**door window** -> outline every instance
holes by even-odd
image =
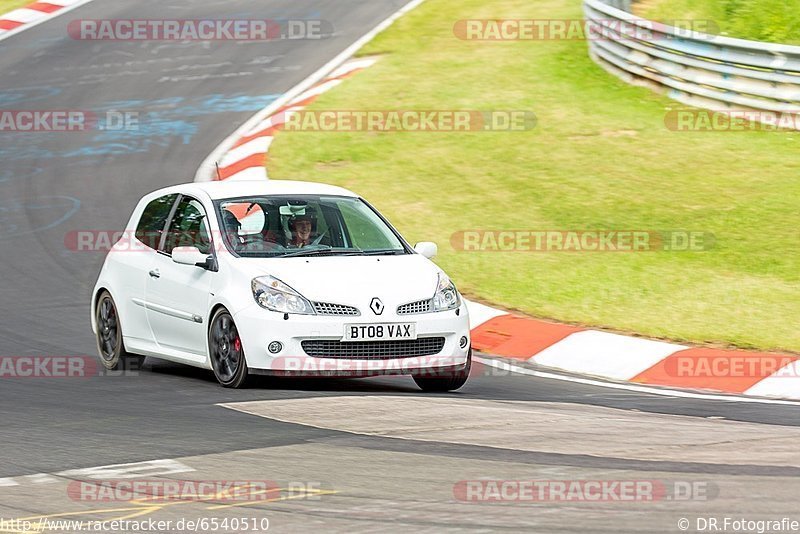
[[[165,242],[163,252],[170,255],[175,247],[195,247],[205,254],[211,254],[211,242],[205,212],[201,203],[193,198],[184,196],[181,200],[170,224]]]
[[[173,194],[157,198],[149,203],[143,211],[135,232],[135,237],[141,242],[148,247],[157,250],[159,246],[170,212],[177,198],[178,194]]]

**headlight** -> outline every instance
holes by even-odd
[[[315,312],[313,307],[309,301],[289,286],[278,279],[271,276],[263,276],[253,280],[251,284],[254,298],[261,307],[280,313],[305,314],[313,315]]]
[[[454,309],[460,307],[460,297],[456,288],[452,281],[445,274],[439,274],[437,290],[433,298],[433,311],[442,311]]]

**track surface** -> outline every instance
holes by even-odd
[[[780,430],[791,443],[800,418],[796,407],[671,398],[515,375],[496,377],[478,365],[472,381],[459,394],[425,397],[408,378],[312,381],[260,380],[253,389],[232,392],[218,387],[209,373],[151,359],[139,375],[72,380],[0,380],[0,477],[14,477],[14,485],[0,486],[0,519],[84,508],[66,499],[62,482],[38,485],[25,475],[164,458],[180,458],[197,471],[197,478],[224,479],[232,475],[325,481],[340,492],[319,504],[300,500],[254,508],[271,517],[277,530],[324,524],[340,530],[479,528],[550,531],[675,531],[678,517],[745,512],[770,517],[792,514],[798,463],[781,455],[773,464],[770,453],[748,455],[755,442],[740,443],[727,457],[711,460],[701,455],[702,444],[674,447],[668,438],[653,436],[650,449],[679,448],[670,460],[649,463],[603,449],[610,442],[624,443],[641,431],[628,419],[616,425],[616,418],[671,414],[674,422],[714,434],[717,419],[756,423],[765,439]],[[257,110],[310,74],[403,4],[402,0],[270,1],[242,0],[141,2],[99,0],[0,43],[0,108],[138,111],[142,127],[138,133],[26,134],[0,133],[0,242],[3,252],[0,262],[0,355],[78,355],[95,353],[88,315],[89,294],[102,261],[102,253],[69,251],[64,244],[64,235],[73,230],[115,230],[123,227],[138,197],[156,188],[191,180],[198,165],[218,143]],[[567,408],[589,423],[607,419],[610,431],[581,438],[587,452],[558,454],[553,443],[519,443],[513,419],[469,444],[444,420],[427,420],[427,427],[442,428],[445,434],[420,441],[409,435],[373,436],[347,433],[347,421],[332,416],[330,425],[288,419],[282,422],[221,407],[217,403],[364,396],[467,400],[486,407],[518,400],[532,412],[497,412],[497,417],[554,417]],[[452,484],[466,478],[684,478],[691,472],[706,473],[721,488],[717,501],[671,505],[478,505],[453,502]],[[316,18],[331,22],[337,34],[322,41],[288,41],[265,44],[209,43],[107,43],[74,41],[65,35],[66,23],[77,18]],[[357,421],[360,412],[346,402],[336,409]]]

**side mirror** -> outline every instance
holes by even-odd
[[[436,244],[432,242],[420,242],[415,245],[414,250],[418,253],[427,258],[430,259],[434,258],[438,253],[438,248]]]
[[[197,247],[176,247],[172,252],[172,256],[173,262],[180,264],[201,267],[208,270],[213,270],[213,265],[214,261],[213,257],[207,254],[203,254]]]

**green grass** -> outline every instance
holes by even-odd
[[[683,106],[642,88],[632,87],[609,75],[588,59],[585,41],[467,42],[453,38],[453,22],[467,18],[580,18],[580,0],[461,0],[428,0],[371,43],[362,54],[384,54],[379,63],[323,96],[313,105],[317,109],[421,109],[535,110],[538,126],[527,132],[461,133],[281,133],[271,147],[270,176],[334,183],[355,190],[376,205],[410,241],[434,240],[441,246],[438,261],[468,296],[536,316],[664,338],[756,348],[800,351],[800,331],[794,323],[800,315],[800,135],[782,132],[673,132],[664,127],[665,111]],[[458,252],[449,244],[452,233],[467,229],[579,230],[584,229],[685,229],[715,233],[716,247],[707,252],[590,253]]]
[[[647,0],[634,3],[634,12],[643,17],[662,21],[677,20],[702,20],[713,21],[723,35],[747,39],[790,44],[800,44],[800,0]]]
[[[33,2],[33,0],[0,0],[0,15],[1,15],[19,7],[23,7]]]

